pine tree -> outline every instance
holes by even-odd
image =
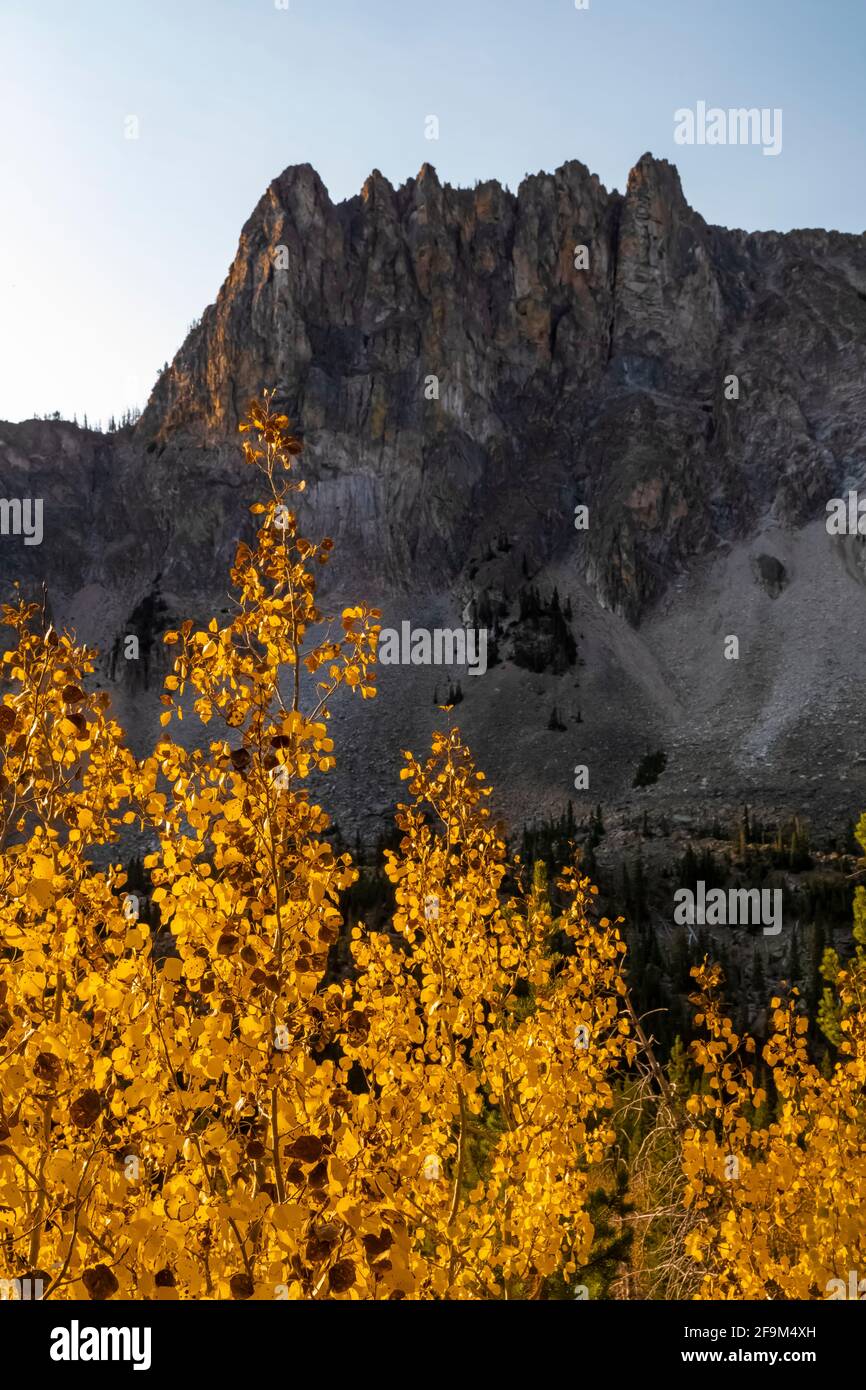
[[[555,731],[565,731],[566,725],[562,722],[556,705],[554,705],[551,710],[547,726],[548,730]]]
[[[791,984],[797,984],[801,974],[801,964],[798,939],[798,931],[796,923],[792,930],[788,953],[787,970],[788,978]]]
[[[632,876],[634,897],[634,913],[636,921],[639,925],[643,924],[648,914],[648,908],[646,894],[646,882],[642,857],[639,851],[635,862]]]
[[[752,988],[760,1004],[764,1000],[766,992],[766,984],[762,952],[756,945],[753,950],[752,973]]]
[[[627,915],[632,915],[632,894],[631,881],[626,861],[623,859],[622,868],[622,893],[624,908]]]
[[[689,1061],[688,1051],[680,1035],[676,1034],[671,1048],[668,1065],[668,1079],[673,1090],[682,1096],[688,1096],[691,1092],[691,1069]]]

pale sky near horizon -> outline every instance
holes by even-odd
[[[710,222],[752,230],[820,226],[861,234],[865,227],[866,0],[593,0],[581,11],[572,0],[287,0],[161,0],[0,0],[0,198],[0,419],[17,420],[56,410],[103,419],[145,402],[161,364],[174,356],[190,323],[214,300],[236,250],[240,230],[270,180],[289,164],[310,162],[335,200],[354,195],[374,166],[399,185],[428,161],[452,185],[496,177],[515,190],[524,175],[580,158],[609,187],[624,188],[629,169],[646,149],[677,163],[688,200]],[[720,107],[782,108],[784,142],[777,158],[751,146],[680,146],[674,142],[674,111],[701,102]],[[425,139],[425,118],[434,113],[441,123],[438,141]],[[127,117],[138,117],[139,139],[124,138]]]

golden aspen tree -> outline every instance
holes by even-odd
[[[144,941],[133,899],[123,893],[125,878],[116,866],[97,872],[88,857],[90,847],[115,840],[118,817],[135,783],[135,763],[107,714],[108,696],[83,689],[96,655],[52,629],[39,606],[22,602],[2,608],[2,621],[16,643],[2,658],[7,692],[0,703],[0,1151],[0,1278],[31,1280],[31,1296],[64,1296],[74,1285],[96,1298],[116,1291],[116,1240],[141,1189],[126,1180],[136,1149],[115,1108],[121,1076],[113,1060],[127,1030],[136,1028],[150,972],[140,953]]]
[[[861,1213],[866,1184],[866,1028],[863,963],[859,960],[837,974],[841,1018],[839,1055],[826,1078],[807,1054],[807,1020],[799,1010],[796,989],[787,1000],[770,1000],[772,1032],[762,1054],[770,1069],[778,1100],[770,1123],[759,1122],[758,1113],[768,1100],[753,1078],[754,1040],[736,1035],[720,1001],[721,968],[707,963],[692,970],[699,990],[693,997],[705,1037],[693,1044],[693,1055],[703,1071],[706,1089],[691,1096],[686,1104],[692,1123],[682,1139],[682,1160],[686,1179],[685,1200],[698,1219],[686,1239],[686,1251],[703,1273],[697,1297],[731,1299],[821,1299],[835,1296],[841,1280],[847,1286],[849,1273],[866,1270],[866,1224]]]
[[[86,696],[79,685],[94,656],[61,637],[32,633],[33,606],[3,614],[20,643],[6,658],[13,693],[4,701],[4,828],[0,930],[3,1050],[0,1054],[4,1143],[0,1149],[0,1216],[10,1277],[39,1265],[49,1296],[248,1296],[286,1272],[282,1264],[262,1283],[276,1232],[262,1233],[262,1210],[274,1196],[286,1230],[295,1213],[286,1195],[319,1179],[303,1167],[317,1145],[309,1112],[330,1099],[311,1054],[322,1045],[340,998],[317,994],[340,920],[334,904],[354,873],[320,836],[329,820],[299,789],[311,772],[332,766],[327,699],[342,683],[368,697],[376,628],[365,608],[345,610],[335,629],[316,609],[313,564],[326,563],[331,543],[315,546],[301,537],[285,499],[295,486],[285,479],[299,446],[266,399],[251,409],[245,456],[266,478],[270,492],[255,549],[241,545],[236,559],[237,615],[227,627],[166,635],[182,647],[166,684],[164,723],[183,714],[183,695],[189,689],[200,721],[221,718],[233,737],[190,752],[166,736],[140,767],[119,745],[119,731],[104,715],[106,696]],[[93,873],[85,850],[115,838],[122,820],[157,833],[160,848],[148,861],[163,926],[172,932],[169,957],[155,961],[150,935],[131,923],[121,875]],[[300,705],[300,661],[318,681],[306,711]],[[290,674],[288,696],[279,683],[284,665]]]
[[[164,639],[180,648],[166,686],[164,722],[182,717],[187,694],[202,723],[223,722],[225,735],[191,752],[166,736],[142,769],[142,793],[159,834],[160,849],[145,861],[156,887],[153,897],[177,950],[161,972],[159,1003],[144,1065],[162,1069],[160,1100],[181,1143],[167,1185],[172,1201],[161,1243],[142,1222],[139,1279],[145,1286],[167,1262],[183,1295],[225,1297],[318,1297],[354,1287],[354,1266],[343,1249],[349,1229],[335,1210],[347,1183],[346,1153],[356,1148],[344,1113],[339,1064],[327,1054],[352,1021],[345,988],[328,982],[328,953],[340,932],[339,896],[356,876],[347,856],[337,856],[325,838],[329,819],[305,791],[308,778],[334,767],[333,744],[328,735],[329,701],[340,685],[370,698],[378,615],[361,606],[345,609],[337,621],[316,607],[314,567],[327,563],[331,542],[312,543],[302,536],[286,499],[304,487],[286,477],[300,448],[268,397],[250,407],[244,456],[265,478],[271,496],[253,509],[263,517],[254,550],[241,544],[232,570],[238,609],[230,623],[195,632],[190,622]],[[162,1169],[168,1156],[163,1146],[153,1158]],[[302,685],[301,666],[315,681]]]
[[[236,608],[229,622],[165,634],[176,655],[164,696],[163,733],[150,757],[135,761],[106,713],[106,697],[83,690],[95,655],[37,624],[38,611],[24,604],[3,614],[15,637],[0,714],[3,751],[0,931],[0,1247],[11,1278],[40,1271],[49,1298],[473,1298],[542,1296],[548,1275],[572,1275],[589,1247],[585,1172],[608,1144],[612,1072],[633,1047],[623,1011],[622,946],[616,925],[592,922],[588,880],[566,874],[557,928],[571,943],[567,952],[553,951],[553,917],[544,893],[506,899],[504,845],[486,816],[480,779],[456,733],[436,737],[431,761],[405,768],[414,801],[400,811],[403,845],[388,861],[398,906],[390,933],[354,932],[352,978],[335,979],[328,958],[341,930],[340,898],[358,871],[327,842],[328,817],[309,792],[310,778],[333,768],[329,705],[339,688],[372,697],[379,614],[360,604],[331,619],[317,606],[315,573],[332,546],[306,540],[288,503],[299,445],[267,395],[250,408],[243,454],[268,484],[255,546],[240,545],[232,572]],[[146,858],[161,929],[158,939],[141,923],[119,867],[94,868],[94,851],[117,845],[125,826],[150,836],[156,848]],[[211,741],[191,748],[173,738],[167,726],[185,718],[201,721]]]
[[[400,842],[385,858],[396,906],[386,930],[353,927],[348,972],[331,969],[333,946],[346,939],[340,901],[359,871],[329,840],[330,820],[310,788],[335,765],[329,711],[340,690],[373,697],[379,613],[361,604],[328,616],[316,598],[316,574],[332,545],[305,539],[290,503],[299,444],[266,394],[244,421],[244,455],[267,485],[254,544],[239,545],[231,576],[236,600],[229,621],[165,634],[175,659],[163,694],[163,731],[149,757],[134,758],[100,691],[87,691],[97,654],[50,626],[40,605],[20,601],[1,610],[8,638],[0,700],[0,1281],[29,1280],[46,1298],[541,1299],[574,1286],[593,1241],[589,1182],[614,1145],[615,1086],[641,1053],[642,1093],[662,1095],[661,1116],[681,1157],[682,1220],[663,1214],[680,1248],[661,1261],[674,1286],[708,1298],[839,1298],[866,1276],[866,1235],[860,1209],[866,1184],[866,955],[863,950],[866,890],[856,891],[854,956],[827,953],[821,1021],[836,1050],[824,1072],[810,1058],[797,995],[771,1001],[772,1034],[762,1054],[774,1081],[769,1099],[755,1083],[753,1039],[736,1035],[721,1003],[718,966],[696,968],[699,1038],[691,1047],[704,1082],[686,1101],[666,1081],[627,996],[619,923],[596,917],[596,891],[577,867],[525,888],[488,809],[490,790],[456,729],[436,734],[427,760],[403,754],[407,801],[397,811]],[[150,837],[151,930],[119,864],[130,832]],[[204,740],[178,741],[168,727],[185,719],[204,727]]]
[[[589,880],[569,872],[559,884],[568,905],[555,921],[570,943],[567,955],[552,950],[553,918],[545,896],[535,891],[522,898],[502,898],[506,850],[483,802],[490,793],[455,728],[434,738],[432,755],[423,765],[407,752],[403,773],[414,799],[398,813],[402,845],[388,855],[387,871],[398,900],[391,933],[369,934],[356,928],[354,950],[359,972],[355,996],[370,1026],[352,1052],[369,1081],[379,1147],[361,1156],[377,1165],[367,1181],[382,1184],[411,1240],[401,1249],[400,1287],[420,1297],[504,1298],[541,1296],[547,1276],[573,1277],[588,1253],[593,1231],[587,1212],[587,1172],[613,1140],[609,1119],[612,1074],[626,1053],[634,1054],[623,1003],[622,944],[616,924],[591,920]]]
[[[843,969],[838,952],[831,948],[825,950],[821,964],[821,973],[827,983],[818,1008],[818,1023],[823,1033],[838,1048],[845,1039],[845,1034],[857,1029],[858,1017],[861,1024],[866,1014],[866,1000],[863,995],[866,984],[866,887],[859,883],[854,891],[852,936],[854,943],[853,961]],[[866,814],[862,814],[854,832],[856,839],[866,855]],[[866,868],[866,860],[860,859],[860,869]],[[841,998],[837,988],[840,984],[843,992]],[[842,1027],[847,1017],[849,1027]]]

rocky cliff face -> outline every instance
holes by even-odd
[[[107,438],[44,422],[0,426],[4,492],[46,498],[43,546],[0,540],[2,575],[46,583],[54,610],[106,653],[105,672],[134,726],[150,728],[150,688],[160,673],[159,628],[189,610],[204,618],[224,607],[228,565],[250,495],[234,436],[248,399],[270,385],[304,437],[310,527],[337,540],[333,588],[380,603],[388,620],[495,622],[502,659],[482,680],[463,680],[462,719],[493,772],[507,781],[513,817],[560,805],[572,791],[571,764],[596,762],[591,799],[626,795],[637,758],[652,743],[670,750],[666,786],[690,796],[698,764],[709,796],[727,798],[770,786],[780,801],[803,790],[799,737],[814,728],[816,700],[858,721],[861,657],[840,615],[863,612],[861,543],[832,544],[820,521],[826,501],[863,478],[866,389],[866,238],[821,231],[749,234],[709,226],[686,204],[675,168],[646,154],[631,172],[625,194],[607,192],[580,162],[526,178],[515,195],[492,181],[467,190],[442,185],[429,165],[398,190],[374,171],[359,196],[335,206],[310,166],[288,168],[267,190],[247,223],[225,284],[156,386],[137,429]],[[423,737],[446,688],[436,671],[384,673],[370,764]],[[549,606],[553,587],[569,606],[577,660],[520,658],[556,634]],[[147,670],[117,660],[119,638],[141,627],[152,637]],[[724,662],[723,637],[740,632],[747,660]],[[371,815],[391,800],[390,783],[370,788]],[[839,809],[848,792],[821,786],[829,810]],[[827,640],[846,649],[813,667]],[[588,529],[575,530],[575,506],[588,506]],[[529,589],[536,588],[545,614],[533,617]]]
[[[753,531],[765,515],[798,525],[831,495],[863,446],[866,351],[866,239],[823,232],[748,234],[710,227],[686,204],[675,168],[647,155],[630,172],[626,194],[608,193],[579,162],[525,179],[516,196],[489,182],[469,191],[442,186],[430,166],[398,190],[374,172],[359,197],[335,206],[310,166],[291,167],[270,186],[242,232],[237,256],[219,295],[156,386],[137,433],[142,440],[221,440],[232,433],[249,397],[270,384],[307,437],[309,466],[333,497],[334,520],[362,558],[362,571],[396,583],[451,579],[504,530],[535,564],[566,546],[603,604],[635,620],[690,557]],[[578,502],[591,506],[591,526],[578,547],[571,518]],[[724,396],[728,376],[738,377],[739,400]]]

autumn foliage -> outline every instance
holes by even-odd
[[[716,1299],[782,1298],[800,1300],[840,1295],[834,1280],[848,1288],[850,1270],[858,1284],[866,1267],[866,1223],[862,1212],[866,1180],[866,1072],[866,969],[860,957],[848,969],[835,972],[842,1014],[838,1058],[826,1075],[807,1056],[807,1018],[798,1010],[796,990],[788,1000],[771,999],[772,1032],[763,1052],[779,1102],[772,1122],[762,1115],[768,1096],[754,1081],[754,1040],[736,1036],[719,1000],[720,971],[708,964],[694,972],[700,989],[694,1000],[708,1036],[694,1047],[707,1085],[686,1102],[692,1123],[684,1138],[685,1199],[698,1217],[685,1248],[703,1270],[697,1296]]]
[[[340,905],[359,868],[328,839],[329,818],[310,792],[310,780],[335,766],[328,719],[335,698],[373,698],[379,613],[360,604],[331,616],[318,606],[315,577],[332,546],[302,537],[291,503],[298,443],[266,395],[244,422],[244,455],[264,484],[256,545],[237,549],[231,621],[165,634],[175,660],[163,694],[163,732],[149,757],[134,758],[109,712],[107,695],[87,692],[96,654],[46,625],[40,606],[22,601],[2,611],[14,642],[3,658],[5,692],[0,709],[0,1278],[42,1277],[47,1298],[510,1299],[572,1296],[594,1244],[590,1191],[612,1159],[623,1080],[643,1065],[652,1091],[674,1107],[628,999],[619,926],[598,915],[595,890],[576,864],[550,892],[511,861],[486,804],[490,791],[456,728],[437,733],[426,760],[405,752],[399,845],[386,858],[396,906],[385,930],[347,926]],[[773,1001],[775,1032],[767,1053],[781,1107],[768,1123],[749,1066],[749,1040],[736,1038],[719,1002],[719,973],[707,963],[696,979],[707,1038],[695,1050],[705,1081],[673,1120],[678,1170],[692,1292],[707,1297],[819,1297],[839,1267],[866,1268],[866,1242],[857,1209],[866,1188],[864,964],[832,970],[839,1057],[829,1077],[808,1061],[797,1000]],[[134,830],[153,846],[146,860],[159,929],[149,927],[120,867],[124,837]],[[170,732],[184,718],[206,726],[195,747],[184,747]],[[351,968],[334,970],[333,950],[343,943]]]

